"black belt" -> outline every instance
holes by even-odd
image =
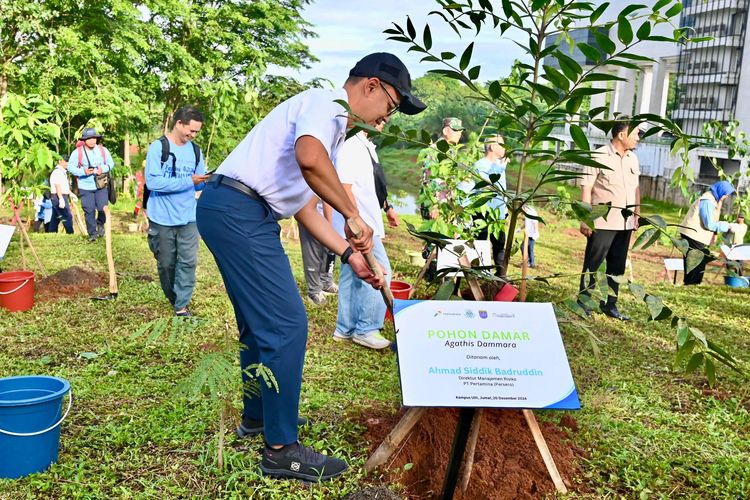
[[[224,185],[265,204],[266,204],[265,200],[253,189],[241,182],[230,177],[225,176],[221,174],[212,174],[209,178],[208,183],[213,183],[217,185]]]

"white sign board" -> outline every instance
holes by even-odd
[[[552,306],[548,303],[520,303],[453,301],[417,301],[395,300],[395,320],[403,402],[405,406],[428,407],[466,407],[578,409],[580,404]]]
[[[479,266],[489,266],[493,265],[492,256],[492,249],[490,240],[474,240],[472,244],[474,248],[468,245],[466,241],[462,240],[446,240],[450,242],[446,247],[438,250],[437,270],[441,270],[447,268],[457,268],[461,267],[458,261],[459,257],[464,254],[468,257],[469,262],[479,258]],[[454,272],[447,275],[451,277],[456,276],[463,276],[463,272]],[[456,250],[456,246],[464,248]]]
[[[4,258],[5,253],[13,235],[15,230],[15,226],[8,225],[4,225],[0,224],[0,259]]]
[[[729,260],[734,260],[743,261],[750,260],[750,244],[734,245],[731,248],[725,245],[721,245],[721,250],[725,257]]]
[[[667,271],[684,271],[684,263],[683,259],[665,258],[664,261],[665,267]]]

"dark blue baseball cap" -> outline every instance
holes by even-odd
[[[401,97],[401,101],[398,109],[406,115],[415,115],[426,109],[426,105],[411,93],[411,79],[408,70],[399,58],[390,53],[379,52],[370,54],[361,59],[350,71],[349,76],[370,78],[375,77],[394,87]]]

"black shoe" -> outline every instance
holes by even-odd
[[[94,242],[98,239],[98,235],[94,234],[89,236],[88,239],[89,242]]]
[[[101,237],[105,235],[105,226],[101,224],[97,224],[97,235]]]
[[[298,442],[276,450],[264,446],[260,468],[264,475],[280,478],[292,478],[312,482],[316,482],[331,479],[341,474],[347,470],[348,466],[343,460],[318,453],[311,448],[305,447]]]
[[[236,430],[237,436],[240,438],[250,438],[263,433],[264,429],[263,420],[257,420],[244,418]],[[304,417],[298,417],[298,426],[303,426],[308,424],[308,419]]]
[[[630,321],[630,317],[625,315],[621,314],[617,308],[615,304],[611,306],[604,306],[600,307],[602,313],[612,318],[622,321]]]

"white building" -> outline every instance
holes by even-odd
[[[608,85],[612,92],[591,97],[591,108],[606,106],[611,117],[615,112],[626,114],[651,113],[669,117],[678,123],[687,134],[699,136],[703,134],[703,123],[715,120],[726,123],[732,120],[738,120],[740,130],[750,135],[750,53],[744,55],[744,47],[750,44],[750,31],[747,27],[749,0],[684,0],[680,26],[688,26],[694,29],[693,37],[713,37],[712,40],[681,45],[658,42],[641,42],[633,52],[650,57],[654,62],[634,61],[639,67],[639,71],[614,66],[608,69],[625,80],[613,83],[600,82],[599,85]],[[645,177],[662,178],[660,183],[653,179],[645,181],[655,186],[651,196],[661,198],[668,195],[667,184],[680,160],[668,155],[668,141],[656,139],[644,141],[638,150]],[[699,148],[691,152],[690,164],[698,184],[709,184],[717,180],[718,174],[708,158],[715,158],[729,174],[748,168],[746,162],[728,158],[726,148]],[[592,144],[603,144],[606,140],[601,131],[591,126],[588,131]],[[652,33],[671,36],[672,26],[663,23]],[[574,38],[591,38],[585,42],[597,46],[586,28],[578,31]],[[612,21],[620,9],[617,5],[609,7],[611,18],[602,17],[603,22]],[[581,64],[592,63],[576,50],[573,55]],[[611,39],[617,41],[614,27]],[[641,2],[650,6],[655,0]],[[560,42],[548,38],[547,43]],[[636,20],[634,30],[639,26]],[[680,200],[671,196],[672,201]]]

